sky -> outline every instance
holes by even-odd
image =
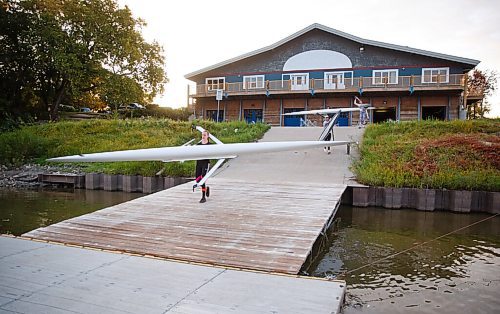
[[[156,104],[176,108],[187,105],[187,85],[193,83],[183,78],[186,74],[272,44],[314,23],[318,23],[362,38],[474,59],[482,61],[477,68],[481,70],[494,70],[500,73],[500,0],[353,0],[349,1],[327,0],[289,0],[285,1],[259,0],[244,1],[232,0],[184,0],[178,1],[156,0],[117,0],[120,6],[128,6],[135,17],[143,19],[148,25],[142,30],[146,41],[156,41],[163,47],[166,58],[166,70],[169,81],[166,85],[164,93],[155,99]],[[491,117],[500,117],[500,89],[489,100],[492,108]]]

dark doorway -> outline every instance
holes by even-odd
[[[378,123],[392,120],[393,121],[397,120],[396,119],[396,109],[394,108],[385,108],[381,109],[377,109],[373,110],[373,123]]]
[[[263,110],[261,109],[244,109],[244,118],[247,123],[253,123],[262,122]]]
[[[284,116],[284,126],[299,126],[301,125],[300,120],[305,116],[303,115],[299,115],[295,116]],[[283,109],[284,113],[289,113],[298,111],[302,111],[305,109],[303,108],[285,108]]]
[[[446,106],[433,106],[431,107],[422,107],[422,120],[432,119],[437,120],[446,120]]]
[[[215,121],[217,120],[217,110],[206,110],[206,118],[210,120]],[[224,110],[219,110],[219,117],[218,122],[220,122],[224,121]]]

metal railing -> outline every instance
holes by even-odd
[[[214,96],[217,89],[223,89],[227,95],[252,94],[263,94],[277,92],[299,92],[308,93],[313,90],[316,92],[332,92],[357,91],[361,88],[365,91],[372,89],[400,90],[414,88],[433,89],[437,89],[449,87],[455,87],[459,88],[464,86],[465,74],[453,74],[449,75],[433,75],[424,77],[420,75],[404,76],[400,76],[395,80],[388,77],[364,77],[344,78],[342,82],[335,79],[326,80],[322,79],[309,79],[305,84],[299,85],[293,84],[292,80],[277,80],[260,82],[260,84],[253,83],[248,82],[244,84],[243,82],[216,84],[217,85],[203,84],[197,85],[191,96]]]

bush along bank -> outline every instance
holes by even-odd
[[[438,189],[490,191],[500,191],[500,119],[490,120],[482,120],[445,122],[441,121],[418,121],[372,125],[367,128],[360,146],[360,159],[352,164],[359,183],[374,186],[402,188],[400,187]]]
[[[214,123],[209,121],[182,122],[165,119],[133,119],[129,120],[100,120],[66,121],[36,125],[25,126],[15,131],[0,133],[0,164],[10,167],[17,166],[31,162],[40,165],[47,164],[45,159],[52,157],[88,153],[158,147],[176,146],[181,145],[194,138],[199,139],[200,135],[198,131],[192,129],[192,125],[200,125],[208,130],[225,143],[248,142],[259,140],[270,127],[264,124],[247,124],[243,122]],[[77,168],[86,173],[96,173],[149,176],[154,176],[161,171],[163,176],[172,177],[189,177],[194,175],[194,161],[188,161],[183,163],[141,162],[87,163],[75,164]]]
[[[421,210],[448,210],[460,212],[478,211],[494,213],[500,213],[500,119],[490,120],[484,120],[443,122],[443,121],[418,121],[372,125],[367,128],[360,146],[360,159],[354,162],[352,169],[355,173],[359,182],[370,187],[352,187],[352,204],[356,206],[381,206],[387,208],[413,208]]]

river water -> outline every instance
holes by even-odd
[[[67,219],[88,213],[133,199],[145,195],[138,193],[131,193],[100,191],[79,189],[58,190],[44,189],[31,190],[26,189],[0,189],[0,233],[5,234],[10,234],[18,236],[34,229],[47,226]]]
[[[312,275],[320,277],[334,277],[346,280],[347,286],[345,313],[500,313],[500,216],[488,219],[492,215],[482,214],[459,214],[447,212],[427,212],[412,210],[390,210],[378,208],[361,208],[342,206],[337,214],[336,227],[330,238],[330,244],[313,270]],[[0,189],[0,233],[20,235],[31,230],[91,212],[139,197],[144,194],[83,190],[12,190]],[[454,233],[449,233],[485,219],[486,220]]]
[[[323,257],[312,271],[314,276],[344,279],[347,283],[347,293],[344,313],[500,313],[500,216],[488,219],[491,214],[462,214],[447,212],[427,212],[412,210],[393,210],[378,208],[361,208],[344,206],[339,209],[336,230],[330,236],[331,242]],[[452,232],[475,223],[476,224],[453,233]]]

